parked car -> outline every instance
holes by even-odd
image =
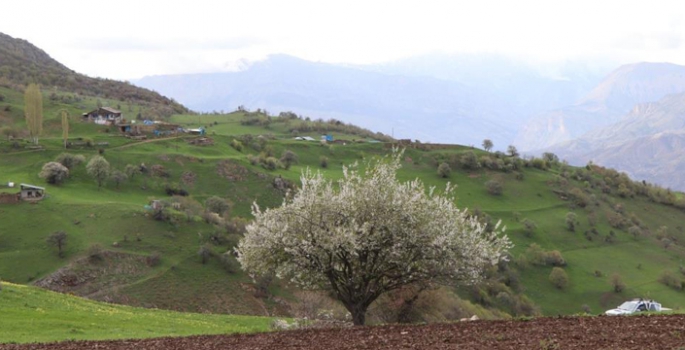
[[[653,300],[648,300],[639,298],[641,299],[634,299],[630,301],[626,301],[616,308],[606,311],[605,314],[610,316],[619,315],[628,315],[641,312],[657,312],[668,311],[672,310],[661,306],[661,304]]]

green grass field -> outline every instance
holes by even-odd
[[[0,294],[0,343],[21,343],[50,342],[68,340],[89,340],[122,339],[193,335],[202,334],[216,334],[264,332],[269,330],[273,318],[230,315],[218,315],[174,312],[163,310],[147,309],[97,302],[73,296],[48,291],[33,287],[2,282]]]
[[[285,313],[282,305],[254,296],[252,280],[237,268],[227,270],[219,258],[240,238],[201,220],[180,220],[173,223],[153,220],[144,206],[154,199],[171,199],[163,190],[168,183],[179,184],[190,193],[188,201],[200,206],[209,196],[217,195],[230,201],[230,217],[249,219],[253,202],[268,207],[280,205],[284,194],[273,187],[273,179],[280,176],[297,184],[302,171],[308,168],[323,172],[330,180],[342,178],[342,167],[391,152],[386,144],[362,142],[323,145],[319,142],[294,141],[286,123],[274,118],[268,128],[240,123],[245,114],[239,112],[226,115],[185,115],[172,117],[170,121],[190,127],[206,126],[214,146],[191,146],[186,137],[134,141],[127,139],[104,127],[73,121],[71,137],[89,137],[95,142],[109,142],[109,146],[69,149],[90,159],[102,147],[103,155],[115,169],[123,170],[126,165],[164,166],[169,177],[138,175],[117,188],[110,182],[100,189],[81,165],[73,170],[69,179],[60,186],[46,184],[38,175],[43,164],[61,154],[61,132],[55,118],[59,105],[50,105],[46,114],[46,132],[40,143],[45,150],[37,151],[13,147],[10,141],[0,140],[0,185],[9,181],[46,186],[49,197],[38,204],[0,205],[0,277],[15,284],[31,284],[67,265],[70,269],[108,271],[112,278],[101,277],[94,282],[101,290],[91,296],[86,288],[76,291],[84,295],[135,305],[196,312],[213,312],[260,315]],[[575,314],[587,307],[596,314],[634,296],[654,298],[668,308],[685,309],[684,292],[658,282],[665,270],[682,279],[681,266],[685,266],[683,211],[639,195],[620,197],[614,188],[607,192],[591,182],[564,175],[564,185],[558,185],[563,172],[573,173],[578,170],[558,164],[545,171],[531,166],[508,172],[484,169],[454,169],[448,179],[437,176],[437,162],[473,151],[479,157],[489,155],[481,150],[458,146],[441,149],[406,148],[402,168],[397,176],[402,180],[420,179],[429,187],[434,185],[439,193],[449,181],[457,186],[455,201],[460,207],[489,215],[494,221],[502,220],[515,246],[510,253],[520,284],[516,292],[530,298],[545,315]],[[568,288],[559,291],[548,279],[552,266],[516,265],[532,242],[547,250],[558,250],[567,262]],[[279,158],[286,149],[296,153],[299,161],[289,169],[268,170],[249,161],[264,152]],[[93,244],[123,257],[92,266],[83,261]],[[48,234],[61,229],[70,235],[63,259],[44,241]],[[226,240],[212,245],[215,255],[208,264],[200,264],[197,249],[217,234]],[[564,194],[576,188],[589,198],[588,206],[577,206]],[[290,290],[275,282],[269,291],[286,302],[294,300]],[[495,178],[503,183],[502,195],[490,195],[484,183]],[[628,223],[621,228],[612,227],[609,220],[619,207]],[[612,292],[611,275],[619,274],[627,287],[620,293]],[[4,118],[20,129],[23,123],[16,111],[21,105],[14,102],[14,112]],[[239,151],[230,146],[234,139],[247,140],[243,135],[252,135],[253,142]],[[578,222],[574,233],[568,230],[564,221],[568,212],[576,213]],[[161,258],[159,265],[150,267],[138,261],[157,253]],[[491,307],[499,307],[507,297],[500,294],[490,295]],[[334,133],[335,139],[362,140],[357,135]],[[644,233],[635,238],[629,232],[630,225],[639,225]],[[532,220],[538,227],[526,234],[524,219]],[[472,291],[460,289],[461,298],[473,298]],[[190,172],[195,179],[186,185],[181,178]],[[11,104],[19,96],[4,92]],[[329,160],[326,168],[320,167],[322,156]],[[320,132],[301,133],[318,139]],[[672,243],[666,247],[659,231]],[[261,145],[256,142],[260,135],[267,136]],[[590,174],[597,180],[605,180],[597,173]],[[94,106],[96,99],[85,99]]]

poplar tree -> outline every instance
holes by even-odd
[[[25,91],[25,116],[28,130],[33,143],[38,144],[38,138],[42,132],[43,114],[42,96],[38,84],[29,84]]]
[[[69,129],[69,115],[67,111],[62,109],[61,114],[62,123],[63,135],[63,139],[65,150],[67,147]]]

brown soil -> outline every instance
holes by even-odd
[[[116,349],[229,349],[233,350],[248,349],[323,349],[327,350],[348,349],[551,349],[685,349],[685,315],[670,315],[664,316],[608,317],[577,317],[539,318],[527,321],[481,321],[415,326],[402,326],[358,327],[345,329],[303,330],[246,335],[218,336],[199,336],[179,338],[164,338],[141,340],[86,342],[67,342],[48,344],[0,345],[0,349],[14,350],[25,349],[101,349],[105,350]]]

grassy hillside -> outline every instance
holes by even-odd
[[[23,141],[0,140],[0,184],[27,182],[47,187],[49,198],[37,204],[0,205],[0,278],[15,283],[34,283],[100,300],[176,310],[264,315],[290,314],[290,306],[296,301],[292,287],[276,283],[263,285],[244,275],[229,252],[240,238],[240,225],[250,218],[250,207],[255,200],[260,206],[279,206],[285,192],[274,185],[279,177],[297,185],[301,171],[308,167],[322,171],[329,179],[342,177],[342,166],[390,152],[390,145],[364,142],[374,135],[327,122],[275,117],[243,112],[215,116],[177,115],[170,120],[191,127],[205,126],[214,145],[200,146],[190,144],[192,137],[154,138],[142,141],[127,139],[104,127],[72,121],[71,137],[91,138],[94,143],[107,142],[106,146],[71,148],[70,153],[84,155],[87,159],[101,152],[114,168],[122,171],[129,165],[163,169],[161,173],[138,174],[116,187],[110,180],[102,189],[87,175],[83,163],[73,169],[67,182],[59,186],[47,184],[37,176],[43,165],[63,152],[56,111],[63,106],[46,99],[45,136],[41,139],[42,151],[27,149]],[[544,315],[571,314],[587,310],[598,313],[630,297],[651,297],[672,308],[685,308],[680,284],[685,254],[682,203],[675,194],[631,181],[619,173],[593,166],[574,168],[557,161],[525,160],[461,146],[437,146],[414,144],[407,147],[399,179],[420,178],[428,185],[443,189],[447,182],[457,183],[457,203],[488,223],[502,220],[515,244],[509,264],[489,273],[487,283],[458,290],[461,297],[513,315],[535,314],[534,303]],[[23,129],[21,95],[2,89],[13,111],[3,116],[11,128]],[[214,195],[229,201],[230,211],[217,221],[204,215],[204,201]],[[267,169],[260,162],[268,156],[280,157],[288,149],[298,155],[298,162],[289,168]],[[69,234],[64,259],[44,239],[57,229]],[[154,212],[143,207],[154,199],[180,203],[177,209],[166,208],[162,220],[154,220]],[[569,283],[561,290],[548,281],[553,264],[562,265]],[[325,144],[292,140],[294,134],[316,138],[328,131],[341,143]],[[439,177],[436,168],[445,161],[453,170],[448,178]],[[502,187],[501,194],[490,194],[485,183],[496,179]],[[206,245],[212,255],[204,265],[197,251]],[[188,197],[170,197],[166,188],[184,189]],[[616,273],[626,287],[615,293],[612,282]],[[566,264],[546,258],[549,251],[558,251]],[[574,231],[569,229],[565,218],[571,213],[575,213]],[[667,272],[671,287],[659,282]],[[66,107],[78,111],[78,106],[67,103]]]
[[[146,309],[96,302],[73,296],[47,291],[34,287],[5,283],[0,283],[0,308],[2,312],[0,319],[0,343],[49,342],[67,340],[90,340],[144,338],[167,336],[179,336],[201,334],[218,334],[268,331],[272,319],[263,317],[196,314]]]

